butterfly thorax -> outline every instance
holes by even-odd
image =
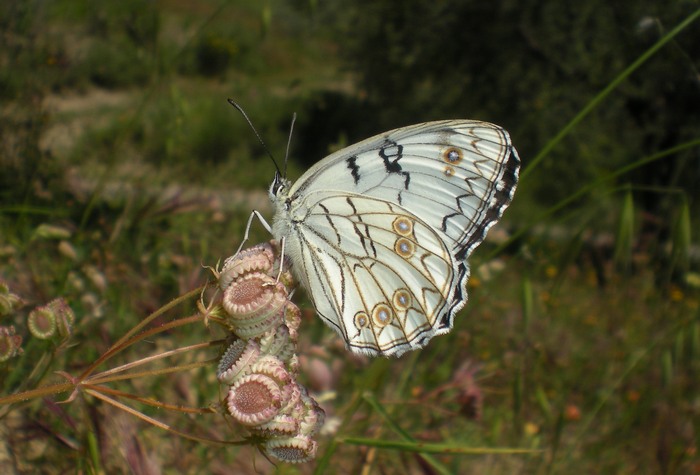
[[[278,240],[287,234],[285,233],[274,232],[275,226],[282,216],[288,216],[290,207],[289,192],[291,185],[291,181],[283,177],[278,172],[270,186],[268,191],[269,197],[273,205],[275,214],[273,220],[273,234]],[[284,229],[284,231],[288,231],[288,229]]]
[[[270,188],[270,198],[275,209],[272,225],[272,234],[279,244],[284,240],[284,252],[289,264],[301,262],[302,251],[297,228],[303,220],[307,210],[302,201],[294,200],[290,195],[292,182],[278,175]],[[308,279],[298,266],[291,265],[291,271],[298,282],[308,289]]]

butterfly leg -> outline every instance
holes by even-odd
[[[275,283],[279,283],[281,275],[283,271],[284,258],[286,239],[282,237],[280,245],[281,249],[280,250],[280,262],[278,274]]]
[[[239,253],[249,238],[250,229],[252,225],[253,218],[257,217],[260,222],[269,233],[273,233],[271,227],[260,213],[255,209],[250,215],[248,219],[243,239],[239,247],[234,255],[235,257]]]
[[[260,222],[267,231],[272,235],[272,230],[270,225],[258,211],[254,210],[250,215],[248,219],[243,239],[239,247],[234,255],[235,256],[239,253],[249,238],[250,229],[252,225],[253,218],[257,217]],[[283,238],[281,243],[280,264],[278,274],[276,279],[275,284],[279,282],[281,275],[283,271],[283,265],[284,259],[283,259],[285,247],[285,239]]]

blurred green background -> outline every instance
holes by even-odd
[[[435,119],[466,118],[496,122],[509,130],[526,169],[510,210],[472,258],[470,301],[449,335],[435,338],[424,350],[398,359],[358,360],[313,314],[301,291],[297,299],[307,310],[300,334],[303,376],[330,416],[316,462],[297,467],[273,466],[250,446],[222,448],[185,440],[90,400],[62,406],[46,399],[2,410],[0,466],[22,473],[180,473],[370,473],[699,473],[700,371],[700,214],[700,27],[698,1],[583,1],[338,0],[124,1],[4,1],[0,6],[0,278],[24,303],[0,316],[0,324],[23,336],[23,353],[0,363],[1,395],[58,380],[53,371],[78,372],[147,314],[208,279],[205,268],[237,250],[251,209],[271,217],[267,191],[275,168],[243,118],[226,101],[230,96],[241,104],[278,161],[283,160],[293,112],[299,114],[291,144],[289,174],[292,179],[333,150],[388,129]],[[131,387],[140,395],[176,404],[207,406],[221,397],[212,370],[148,379]],[[78,318],[70,345],[38,340],[29,334],[25,318],[31,309],[57,297],[66,298]],[[178,429],[236,441],[242,432],[217,417],[156,414]],[[213,337],[209,330],[197,327],[134,349],[124,361]],[[391,440],[447,444],[477,453],[456,456],[443,449],[429,458],[381,446]],[[528,455],[491,453],[500,447],[533,449]],[[258,225],[251,244],[271,238]],[[346,437],[367,437],[374,440],[357,446]]]

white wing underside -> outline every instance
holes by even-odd
[[[344,338],[351,350],[366,354],[398,355],[423,346],[435,335],[448,332],[452,327],[454,316],[467,302],[466,286],[469,270],[466,260],[510,202],[517,182],[519,160],[507,133],[498,126],[482,122],[457,120],[425,123],[381,134],[335,153],[318,163],[304,174],[288,192],[276,197],[277,212],[273,224],[273,233],[277,239],[286,239],[285,248],[296,274],[306,289],[319,315]]]

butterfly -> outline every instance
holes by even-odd
[[[295,276],[306,290],[318,315],[343,338],[349,349],[359,354],[393,356],[424,347],[432,337],[449,332],[453,326],[454,317],[467,302],[468,258],[511,202],[518,178],[520,161],[507,132],[497,125],[473,120],[443,120],[404,127],[380,134],[333,153],[310,168],[293,184],[278,171],[269,189],[275,212],[270,232],[279,242]]]

